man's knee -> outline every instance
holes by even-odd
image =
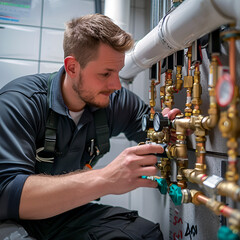
[[[23,227],[13,221],[11,221],[7,220],[9,221],[0,222],[0,239],[3,240],[32,240],[35,238],[31,238]]]

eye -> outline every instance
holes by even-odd
[[[101,74],[103,77],[109,77],[110,75],[110,73],[108,72]]]

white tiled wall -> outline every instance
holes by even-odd
[[[0,50],[0,71],[1,73],[0,88],[13,79],[25,75],[43,72],[56,71],[60,68],[63,63],[63,49],[62,44],[64,28],[64,23],[72,18],[95,12],[95,0],[70,0],[66,1],[58,0],[32,0],[30,9],[24,9],[20,7],[12,7],[4,6],[6,12],[6,16],[12,15],[16,21],[4,20],[0,19],[0,37],[1,41]],[[5,12],[2,5],[1,11]]]
[[[29,61],[13,59],[1,59],[0,57],[0,74],[1,72],[0,88],[4,86],[6,84],[11,80],[24,75],[35,74],[37,71],[38,73],[38,62],[36,61]]]
[[[44,0],[43,19],[43,27],[56,28],[64,29],[64,23],[72,18],[77,17],[88,14],[94,13],[95,11],[94,4],[95,0],[69,0],[65,1],[57,0]]]

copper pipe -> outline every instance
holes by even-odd
[[[221,214],[226,217],[230,217],[232,215],[233,209],[227,206],[222,206],[220,209]]]
[[[159,84],[160,84],[161,80],[161,63],[159,60],[158,65],[158,80],[159,81],[155,82],[155,86]]]
[[[202,204],[206,205],[206,204],[209,199],[209,198],[204,195],[201,194],[197,196],[197,200]]]
[[[205,164],[205,152],[206,154],[205,147],[205,142],[204,140],[206,139],[203,139],[203,142],[197,142],[196,145],[197,145],[196,148],[196,163],[203,164]]]
[[[191,68],[192,54],[192,46],[191,46],[189,47],[188,48],[188,53],[187,51],[188,61],[188,76],[192,75],[191,74]]]
[[[235,62],[236,56],[236,51],[235,38],[230,38],[229,41],[229,60],[230,72],[231,78],[235,86],[236,78],[236,66]]]

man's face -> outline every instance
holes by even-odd
[[[98,51],[98,56],[87,64],[84,69],[80,69],[79,79],[78,79],[73,83],[72,87],[75,92],[80,100],[87,104],[99,107],[104,107],[108,106],[109,102],[109,98],[110,94],[117,90],[121,88],[121,86],[118,74],[124,65],[124,58],[125,54],[117,51],[105,44],[100,44]]]

